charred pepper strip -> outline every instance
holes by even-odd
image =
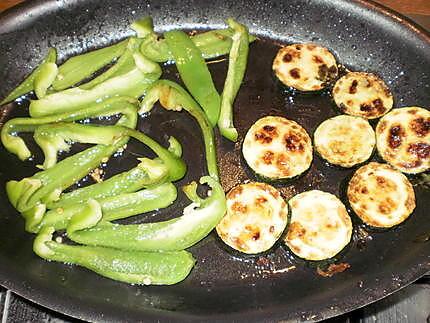
[[[57,54],[55,48],[50,48],[46,57],[40,65],[34,69],[34,71],[16,88],[3,100],[0,104],[1,105],[5,104],[14,100],[25,94],[34,90],[34,80],[40,73],[44,69],[44,65],[50,63],[55,63],[57,58]]]
[[[126,74],[114,77],[107,80],[88,90],[84,90],[79,88],[73,88],[45,96],[43,99],[30,101],[30,116],[35,117],[40,117],[65,112],[76,111],[95,102],[98,102],[113,96],[129,96],[137,98],[144,94],[148,87],[161,76],[161,69],[159,65],[149,60],[140,54],[135,53],[133,56],[136,67]]]
[[[164,284],[168,285],[177,283],[183,280],[187,277],[195,263],[195,261],[191,254],[185,251],[169,252],[145,252],[122,250],[99,247],[79,246],[73,246],[52,241],[52,236],[55,230],[49,227],[41,230],[34,242],[33,249],[35,253],[44,259],[82,266],[103,276],[116,280],[128,283],[149,285],[150,284],[159,285]]]
[[[190,37],[193,42],[201,51],[203,58],[208,59],[215,58],[229,53],[231,47],[232,41],[233,30],[229,29],[222,29],[218,30],[214,30],[197,34]],[[156,34],[153,33],[146,36],[141,46],[141,52],[150,59],[156,62],[174,61],[174,57],[169,48],[165,39],[159,39]],[[256,38],[250,34],[249,38],[249,42],[253,42]]]
[[[61,207],[55,208],[46,212],[40,222],[34,223],[32,228],[25,228],[31,232],[37,232],[44,226],[53,227],[57,230],[65,229],[70,219],[78,214],[85,217],[93,216],[93,214],[98,212],[96,208],[100,207],[101,214],[99,220],[108,221],[116,220],[164,208],[172,204],[177,199],[177,191],[175,186],[170,183],[166,183],[131,193],[124,193],[117,195],[112,195],[108,197],[98,198],[95,196],[89,195],[93,199],[97,201],[98,205],[88,204],[88,197],[85,202],[71,204]],[[88,212],[92,214],[81,214]]]
[[[198,185],[192,184],[183,190],[193,202],[184,209],[182,216],[171,220],[155,223],[148,223],[132,225],[121,225],[103,221],[96,224],[100,219],[100,214],[96,211],[87,213],[85,217],[75,217],[71,219],[67,228],[68,237],[74,241],[80,243],[97,246],[103,246],[128,250],[154,251],[159,250],[165,251],[182,250],[193,245],[202,239],[213,230],[223,216],[226,210],[226,204],[224,192],[220,184],[208,175],[200,179],[201,184],[208,184],[211,190],[207,198],[203,199],[200,198],[196,199],[197,194],[195,190]]]
[[[249,46],[248,32],[246,26],[240,24],[232,19],[227,20],[229,27],[235,31],[232,37],[233,42],[231,48],[229,56],[229,66],[223,92],[221,98],[221,109],[220,116],[218,120],[218,126],[221,134],[226,138],[234,142],[237,140],[238,134],[233,123],[233,104],[242,82],[246,70]]]
[[[126,39],[116,44],[95,50],[79,55],[70,58],[59,67],[58,75],[52,85],[55,91],[59,91],[68,88],[89,77],[94,73],[106,65],[110,63],[124,52],[127,46],[128,40]]]
[[[62,208],[76,204],[79,204],[89,199],[87,198],[99,199],[126,193],[131,193],[143,188],[158,184],[164,182],[167,178],[168,174],[168,170],[165,164],[160,160],[156,159],[152,160],[147,158],[141,158],[139,164],[135,167],[129,170],[111,177],[108,179],[92,185],[80,188],[70,192],[62,194],[59,200],[51,203],[47,203],[47,208],[51,209]]]
[[[29,158],[31,153],[23,140],[14,134],[21,132],[31,132],[36,130],[39,126],[56,122],[74,121],[89,118],[109,116],[119,114],[123,115],[120,124],[127,125],[131,125],[137,122],[136,106],[133,103],[137,102],[134,98],[123,97],[114,97],[106,100],[100,103],[91,105],[74,112],[69,112],[38,118],[17,118],[7,121],[3,126],[1,130],[1,142],[8,151],[17,155],[22,160]]]
[[[169,31],[164,33],[166,41],[173,55],[182,80],[192,95],[204,110],[212,126],[216,125],[219,116],[220,108],[220,97],[213,82],[211,75],[199,49],[195,45],[187,34],[181,31]]]
[[[148,113],[153,107],[154,104],[158,99],[164,108],[168,110],[179,111],[184,109],[194,117],[200,126],[203,136],[204,141],[208,174],[217,181],[219,180],[216,153],[216,149],[213,129],[212,128],[207,117],[200,107],[188,93],[179,85],[169,80],[159,80],[150,88],[141,103],[139,113],[142,114]]]

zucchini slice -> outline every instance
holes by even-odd
[[[340,115],[324,121],[319,125],[314,134],[314,145],[317,152],[326,160],[332,164],[344,167],[351,167],[364,162],[369,159],[372,154],[375,147],[376,140],[374,131],[367,120],[359,117],[344,115]]]
[[[364,223],[371,226],[381,228],[389,228],[399,224],[408,218],[415,208],[415,196],[413,188],[411,184],[405,175],[386,164],[371,162],[357,170],[349,183],[347,194],[349,202],[353,210]]]
[[[333,98],[336,104],[343,113],[368,119],[378,118],[387,113],[393,107],[393,97],[389,89],[382,79],[375,75],[370,73],[360,72],[350,72],[337,81],[332,92]]]
[[[278,191],[273,187],[264,183],[253,182],[239,185],[230,190],[227,196],[227,212],[216,228],[219,237],[228,245],[234,249],[247,254],[256,254],[266,251],[272,247],[282,234],[287,224],[288,218],[288,206]]]
[[[334,195],[329,193],[317,190],[311,190],[297,195],[290,199],[289,204],[291,212],[291,217],[287,234],[284,241],[293,253],[302,258],[307,260],[318,261],[329,259],[337,255],[350,242],[352,234],[352,222],[343,203]]]
[[[430,111],[419,107],[405,107],[393,110],[382,118],[377,125],[376,130],[377,149],[382,158],[395,168],[405,173],[412,174],[416,174],[430,169]]]
[[[268,180],[281,180],[291,178],[301,174],[308,169],[312,161],[312,142],[306,130],[294,121],[276,116],[268,116],[260,119],[248,130],[244,140],[242,150],[244,158],[251,169],[259,176]]]
[[[314,44],[294,44],[281,48],[278,52],[273,62],[272,68],[280,81],[286,85],[301,91],[317,91],[326,87],[329,82],[337,77],[338,72],[336,60],[332,53],[326,48],[318,46]]]

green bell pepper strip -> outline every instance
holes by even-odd
[[[70,58],[59,67],[58,74],[52,85],[55,91],[60,91],[66,89],[91,76],[94,73],[120,56],[125,50],[129,41],[127,39],[113,45],[95,50],[79,55]]]
[[[248,30],[245,26],[238,23],[232,19],[227,20],[229,27],[235,31],[232,37],[233,42],[231,48],[229,56],[229,65],[227,74],[221,99],[221,109],[220,116],[218,120],[218,126],[221,134],[226,138],[234,142],[237,140],[238,134],[233,122],[233,104],[240,87],[245,74],[249,49]]]
[[[46,156],[48,166],[50,166],[54,159],[56,160],[56,151],[69,146],[66,141],[70,140],[74,141],[78,141],[82,143],[89,143],[107,145],[114,145],[118,141],[122,141],[124,137],[131,136],[144,144],[154,151],[167,167],[169,171],[169,180],[174,181],[178,180],[184,176],[186,171],[186,166],[183,160],[151,138],[140,132],[126,127],[116,126],[82,125],[84,124],[69,123],[69,124],[58,123],[56,124],[51,124],[40,127],[41,131],[35,133],[35,139],[40,145]]]
[[[126,225],[114,224],[104,221],[98,222],[100,218],[98,212],[88,212],[86,217],[79,217],[71,219],[67,228],[67,234],[70,239],[76,242],[97,246],[102,246],[129,250],[152,251],[165,251],[182,250],[192,246],[209,234],[223,217],[226,211],[226,202],[224,192],[220,184],[208,175],[200,179],[201,184],[208,184],[211,190],[205,199],[200,198],[192,203],[183,210],[183,215],[177,218],[162,222]],[[192,200],[198,194],[195,192],[196,186],[195,184],[183,191],[186,193],[193,189],[195,191],[187,196]]]
[[[34,80],[34,91],[36,95],[39,99],[44,97],[46,94],[48,89],[52,84],[56,77],[58,73],[58,68],[56,64],[54,63],[45,63],[41,68],[39,73],[36,76]]]
[[[132,23],[130,27],[136,32],[139,38],[143,38],[154,31],[153,20],[151,17],[147,16]]]
[[[231,38],[234,32],[230,29],[221,29],[219,30],[214,30],[197,34],[190,37],[194,44],[198,47],[202,54],[203,58],[208,59],[215,58],[229,53],[232,42]],[[174,57],[165,39],[159,39],[156,34],[153,33],[146,36],[140,48],[141,52],[148,58],[156,62],[162,62],[173,61]],[[250,34],[249,38],[249,42],[253,42],[256,38]]]
[[[87,197],[86,201],[52,209],[46,212],[42,218],[38,217],[40,221],[35,220],[32,224],[33,226],[25,229],[31,232],[37,232],[44,226],[52,227],[56,230],[66,229],[70,219],[76,216],[91,218],[95,213],[99,215],[98,220],[108,221],[112,221],[164,208],[172,204],[177,199],[177,191],[175,186],[170,183],[165,183],[132,193],[126,193],[100,198],[91,195],[91,201],[97,201],[97,204],[92,203],[88,203],[89,199]]]
[[[90,81],[79,86],[80,89],[88,90],[103,82],[107,80],[127,73],[134,69],[136,66],[133,56],[133,54],[139,52],[139,48],[143,40],[134,37],[130,37],[128,43],[126,50],[124,52],[115,63],[115,64],[106,71],[101,74]]]
[[[126,193],[131,193],[150,186],[159,184],[167,180],[168,170],[166,166],[161,160],[157,159],[152,160],[147,158],[141,158],[139,164],[135,167],[129,170],[113,176],[106,180],[89,186],[83,187],[61,195],[59,200],[51,203],[47,203],[47,208],[51,209],[64,208],[76,204],[84,203],[88,198],[99,199]]]
[[[88,105],[116,96],[129,96],[137,98],[144,94],[148,87],[161,76],[161,69],[159,65],[145,58],[143,55],[135,53],[133,57],[135,61],[136,67],[128,73],[118,76],[109,79],[88,90],[84,90],[79,88],[74,88],[48,95],[42,99],[31,101],[29,110],[31,117],[41,117],[53,114],[78,110]]]
[[[56,122],[66,122],[80,120],[88,118],[111,116],[117,114],[122,114],[123,121],[130,125],[137,123],[137,110],[134,104],[136,100],[132,98],[124,97],[114,97],[96,104],[92,104],[74,112],[67,112],[39,118],[17,118],[9,120],[3,126],[1,130],[1,142],[8,151],[17,155],[22,161],[32,156],[31,153],[23,140],[14,134],[21,132],[31,132],[36,130],[39,126]]]
[[[176,65],[182,80],[186,86],[188,90],[204,110],[212,126],[216,125],[219,116],[220,108],[220,97],[213,82],[211,75],[199,49],[195,45],[187,34],[181,31],[169,31],[164,33],[166,41],[175,59]]]
[[[61,161],[51,168],[37,173],[30,178],[25,178],[20,181],[10,181],[6,183],[6,191],[11,202],[19,212],[23,212],[33,208],[40,203],[47,203],[58,197],[62,191],[76,182],[81,179],[100,164],[102,160],[108,158],[126,143],[128,138],[124,138],[123,140],[119,141],[114,145],[97,145],[65,159]]]
[[[72,143],[76,142],[92,144],[98,144],[107,145],[114,144],[116,140],[121,139],[124,135],[113,130],[109,127],[99,126],[91,126],[80,124],[59,122],[51,124],[39,126],[34,133],[34,137],[35,141],[43,151],[45,158],[43,165],[43,169],[47,169],[53,166],[57,163],[57,154],[61,151],[69,151]]]
[[[206,115],[192,97],[179,85],[169,80],[159,80],[150,88],[141,103],[139,113],[144,114],[148,113],[153,107],[155,102],[159,100],[161,104],[165,109],[176,111],[184,109],[194,117],[198,123],[201,129],[203,135],[207,165],[207,169],[210,176],[216,180],[219,180],[214,133],[212,128]]]
[[[183,150],[182,152],[182,146],[179,142],[175,137],[171,136],[169,139],[169,146],[168,150],[176,156],[180,158],[181,157],[182,157]]]
[[[50,63],[55,63],[57,58],[57,53],[55,48],[50,48],[47,55],[43,61],[39,66],[35,68],[33,72],[19,85],[2,101],[1,100],[0,105],[3,105],[16,99],[25,94],[30,92],[34,90],[34,81],[36,78],[44,68],[44,65]]]
[[[37,173],[29,178],[25,178],[20,181],[10,181],[6,183],[6,191],[10,201],[15,208],[21,212],[27,211],[31,213],[29,209],[34,209],[37,205],[41,203],[45,204],[57,199],[62,191],[81,179],[100,164],[103,160],[107,159],[119,149],[123,147],[128,141],[129,137],[123,137],[115,142],[113,145],[97,145],[80,152],[61,161],[51,168]],[[137,123],[137,113],[129,115],[123,115],[120,119],[117,124],[127,127],[134,128]]]
[[[34,241],[33,248],[34,252],[39,256],[47,260],[62,262],[68,264],[80,265],[105,277],[115,280],[133,284],[156,285],[169,285],[177,283],[185,279],[189,274],[195,263],[194,259],[190,253],[186,251],[168,252],[144,252],[85,246],[72,246],[52,241],[52,236],[54,232],[53,228],[46,227],[37,235]]]

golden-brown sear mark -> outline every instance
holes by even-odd
[[[422,117],[421,117],[413,119],[410,123],[410,126],[415,133],[420,137],[423,137],[427,135],[430,131],[430,118],[426,119],[426,120]]]
[[[269,165],[272,164],[273,160],[274,160],[274,156],[275,154],[271,151],[266,151],[263,156],[262,158],[265,164]]]
[[[266,203],[268,201],[265,197],[261,196],[260,196],[255,199],[255,203],[257,206],[261,206],[261,205]]]
[[[286,239],[291,241],[292,240],[303,237],[306,233],[306,229],[298,222],[292,222],[289,227]]]
[[[380,213],[387,215],[393,212],[396,208],[396,203],[390,198],[388,197],[378,205],[378,209]]]
[[[392,126],[389,131],[388,141],[389,147],[391,147],[393,149],[397,148],[402,144],[402,140],[405,135],[405,132],[403,128],[399,125],[394,125],[396,126]]]
[[[240,195],[241,195],[243,191],[243,188],[240,184],[229,191],[226,197],[229,199],[234,199]]]
[[[385,120],[382,121],[378,123],[380,124],[378,124],[377,129],[378,133],[383,133],[386,128],[387,124],[387,121]]]
[[[278,132],[276,127],[274,126],[268,125],[264,125],[260,130],[255,133],[255,140],[263,144],[268,144],[272,142],[272,140],[278,136]]]
[[[292,152],[302,152],[304,151],[304,147],[303,145],[301,136],[298,135],[293,133],[289,133],[284,136],[284,138],[286,149]]]
[[[247,207],[247,206],[237,201],[236,201],[232,204],[231,208],[233,211],[241,213],[246,213],[248,208]]]
[[[385,112],[385,108],[381,99],[379,98],[378,98],[374,100],[369,104],[370,103],[364,103],[360,104],[360,109],[363,113],[364,111],[366,115],[373,115],[376,113],[379,115],[384,113]]]
[[[283,57],[283,62],[287,63],[293,60],[291,59],[293,58],[291,54],[290,53],[286,53]]]
[[[300,69],[298,68],[294,68],[290,70],[289,73],[294,79],[299,79],[300,77]]]
[[[349,93],[351,94],[355,94],[357,91],[358,81],[354,79],[349,89]]]
[[[408,150],[407,148],[408,153],[412,154],[416,156],[420,159],[426,159],[430,157],[430,144],[424,143],[425,142],[421,142],[417,143],[414,143],[409,145]]]
[[[318,55],[313,55],[313,61],[318,64],[320,64],[324,63],[324,62],[320,56]]]

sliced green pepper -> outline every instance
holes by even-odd
[[[227,20],[229,27],[235,31],[232,37],[233,41],[229,56],[229,65],[227,74],[221,99],[221,110],[218,122],[218,126],[221,134],[228,139],[235,142],[237,140],[238,134],[233,122],[233,104],[242,82],[246,70],[249,46],[248,33],[246,26],[240,24],[231,19]]]
[[[34,90],[34,81],[36,78],[44,68],[44,65],[50,63],[55,63],[57,58],[57,53],[54,48],[50,48],[47,55],[41,64],[37,67],[34,70],[28,77],[4,99],[0,104],[1,105],[5,104],[14,100],[25,94]]]
[[[117,114],[123,114],[118,124],[133,127],[137,122],[137,108],[133,103],[137,102],[134,98],[123,97],[115,97],[106,100],[100,103],[90,105],[74,112],[69,112],[38,118],[18,118],[12,119],[5,123],[1,130],[1,140],[3,144],[8,151],[17,155],[22,160],[29,158],[31,153],[23,140],[14,134],[21,132],[31,132],[36,130],[39,126],[56,122],[63,122],[80,120],[88,118],[111,116]]]
[[[169,31],[163,34],[173,55],[182,80],[192,95],[204,110],[212,126],[216,125],[219,116],[220,108],[220,97],[213,82],[211,75],[199,49],[195,45],[187,34],[181,31]]]
[[[154,151],[167,167],[169,171],[169,180],[175,181],[183,177],[186,171],[186,167],[184,161],[151,138],[140,132],[126,127],[114,126],[109,126],[87,125],[72,123],[58,123],[43,126],[37,129],[43,129],[39,132],[36,132],[36,142],[40,143],[46,157],[46,162],[48,165],[55,164],[56,154],[60,149],[68,148],[66,141],[72,140],[84,143],[89,143],[107,145],[115,145],[116,141],[121,141],[125,136],[130,136],[140,141]]]
[[[154,31],[153,21],[151,17],[147,16],[132,23],[130,27],[136,32],[139,38],[143,38]]]
[[[6,191],[11,202],[20,212],[27,211],[40,203],[47,203],[58,197],[62,191],[76,182],[81,179],[100,164],[102,160],[108,158],[127,142],[128,138],[124,138],[123,140],[119,141],[114,145],[97,145],[65,159],[61,161],[51,168],[37,173],[30,178],[25,178],[20,181],[9,181],[6,185]]]
[[[56,77],[58,73],[58,68],[56,64],[54,63],[46,63],[41,66],[40,72],[36,76],[34,80],[34,91],[36,95],[39,99],[44,97],[46,94],[48,89],[52,84]]]
[[[97,145],[67,158],[61,161],[49,169],[39,172],[29,178],[25,178],[20,181],[10,181],[6,183],[6,192],[13,206],[20,212],[31,212],[40,203],[46,204],[58,199],[62,191],[84,177],[92,170],[98,166],[102,161],[107,159],[114,153],[128,142],[129,137],[123,137],[111,145]],[[129,116],[123,115],[120,119],[117,124],[132,128],[136,126],[137,120],[136,113]],[[173,156],[166,150],[169,155]],[[167,158],[166,154],[162,155]],[[183,174],[186,171],[182,170]]]
[[[55,229],[47,227],[41,230],[34,242],[33,249],[35,253],[44,259],[66,263],[79,265],[111,279],[133,284],[142,284],[147,285],[151,284],[158,285],[164,284],[168,285],[177,283],[183,280],[187,277],[195,263],[195,261],[191,254],[185,251],[169,252],[144,252],[85,246],[73,246],[52,241],[52,236]]]
[[[57,123],[39,126],[35,131],[34,136],[35,142],[39,145],[43,152],[45,157],[43,168],[46,169],[54,166],[57,162],[57,154],[61,151],[69,151],[72,142],[107,145],[113,144],[124,136],[124,134],[112,129],[111,127],[99,126],[91,126],[80,124],[59,122]]]
[[[193,42],[201,51],[203,58],[209,59],[221,56],[229,53],[231,47],[232,41],[233,30],[229,29],[222,29],[218,30],[213,30],[197,34],[190,37]],[[146,36],[141,46],[141,52],[150,59],[156,62],[162,62],[173,61],[174,57],[169,48],[165,39],[159,39],[156,34],[153,33]],[[253,42],[256,38],[250,34],[249,38],[249,42]]]
[[[80,243],[97,246],[103,246],[128,250],[143,250],[148,251],[161,250],[165,251],[178,250],[182,250],[195,244],[209,234],[222,218],[226,210],[226,204],[224,192],[220,184],[208,175],[200,179],[201,184],[208,184],[211,190],[207,198],[203,199],[200,198],[196,199],[197,194],[195,190],[197,185],[193,183],[191,186],[184,189],[190,199],[194,199],[193,203],[186,207],[183,212],[183,216],[171,220],[155,223],[148,223],[132,225],[121,225],[103,221],[96,224],[100,218],[97,212],[88,212],[84,218],[72,218],[69,223],[67,230],[68,237],[74,241]]]
[[[135,53],[133,56],[136,66],[133,70],[125,74],[108,79],[89,90],[85,90],[78,88],[73,88],[60,92],[49,95],[40,100],[33,100],[30,104],[30,115],[33,117],[41,117],[49,115],[72,111],[76,111],[84,107],[114,96],[128,96],[137,98],[144,94],[145,90],[155,81],[161,76],[161,69],[159,65],[147,59],[140,54]]]
[[[58,91],[66,89],[89,77],[94,73],[106,65],[110,63],[124,52],[128,43],[128,38],[116,44],[96,50],[72,57],[59,67],[58,75],[52,85],[54,90]]]
[[[83,187],[61,195],[59,200],[51,203],[47,203],[47,208],[51,209],[64,208],[75,204],[79,204],[89,199],[87,198],[99,199],[126,193],[131,193],[146,187],[164,182],[167,178],[168,174],[168,170],[166,166],[161,160],[157,159],[152,160],[147,158],[141,158],[139,164],[135,167],[129,170],[113,176],[106,180],[89,186]]]
[[[142,43],[142,39],[139,39],[134,37],[130,37],[128,43],[126,50],[124,52],[115,63],[115,64],[106,71],[101,74],[90,81],[79,86],[80,89],[88,90],[103,82],[107,80],[118,76],[123,75],[133,70],[136,66],[133,55],[139,51],[140,44]]]
[[[190,95],[179,85],[169,80],[159,80],[150,88],[141,103],[140,114],[148,113],[153,107],[154,103],[158,100],[165,109],[177,111],[184,109],[194,117],[200,126],[203,136],[205,147],[207,165],[207,169],[210,176],[216,180],[219,180],[216,155],[216,148],[213,130],[206,115]]]
[[[97,202],[96,206],[88,203],[88,198],[83,202],[68,205],[50,210],[43,215],[42,219],[38,213],[36,218],[32,223],[32,227],[25,227],[29,232],[38,232],[43,226],[53,227],[57,230],[65,229],[72,218],[76,215],[87,218],[100,213],[98,220],[111,221],[120,219],[164,208],[172,204],[177,199],[177,191],[174,185],[170,183],[165,183],[132,193],[124,193],[107,197],[99,198],[90,195],[92,200]],[[100,212],[96,209],[100,207]],[[41,219],[38,223],[36,219]],[[85,213],[90,212],[90,214]]]

